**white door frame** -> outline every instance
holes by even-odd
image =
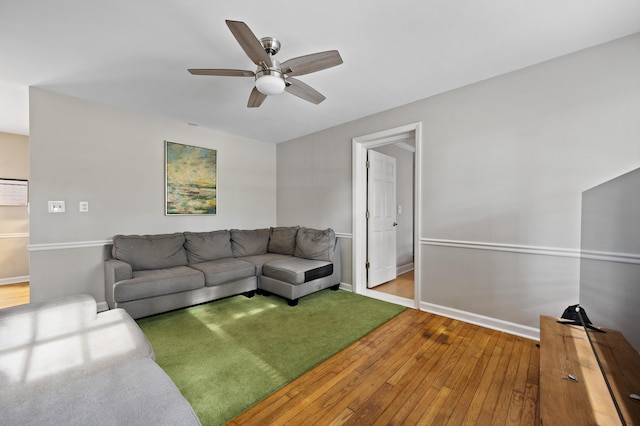
[[[354,292],[360,294],[414,308],[419,308],[421,297],[421,252],[420,248],[421,206],[421,123],[417,122],[403,126],[371,134],[358,137],[352,139],[352,197],[353,201],[352,210],[352,267],[353,275],[352,279]],[[415,140],[414,210],[414,301],[369,289],[366,284],[366,276],[367,226],[365,217],[367,205],[366,194],[367,183],[366,166],[366,155],[368,149],[411,138],[412,136]]]

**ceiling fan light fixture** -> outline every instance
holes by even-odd
[[[266,95],[275,95],[283,93],[285,89],[285,82],[280,73],[274,72],[273,74],[269,74],[265,73],[261,75],[257,76],[255,84],[257,90]]]
[[[268,95],[278,95],[285,91],[306,101],[316,104],[323,102],[326,98],[315,89],[293,77],[319,71],[339,65],[344,63],[337,50],[330,50],[292,58],[282,63],[272,57],[280,50],[281,44],[279,40],[273,37],[265,37],[259,40],[246,24],[240,21],[226,20],[226,23],[236,40],[249,58],[257,67],[256,71],[233,69],[188,69],[190,74],[195,75],[235,77],[254,77],[255,81],[246,107],[251,108],[259,107]]]

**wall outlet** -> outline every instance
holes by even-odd
[[[48,201],[48,212],[51,213],[63,213],[66,211],[65,206],[65,201]]]
[[[80,201],[79,204],[79,212],[88,212],[89,210],[89,203],[86,201]]]

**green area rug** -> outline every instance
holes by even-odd
[[[324,290],[300,299],[299,306],[290,307],[284,299],[274,296],[267,297],[258,295],[252,298],[238,296],[138,320],[138,323],[153,346],[158,363],[172,379],[185,397],[191,404],[203,425],[222,425],[278,389],[376,328],[406,308],[344,291]]]

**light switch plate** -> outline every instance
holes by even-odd
[[[48,212],[51,213],[63,213],[66,211],[65,206],[65,201],[48,201]]]

